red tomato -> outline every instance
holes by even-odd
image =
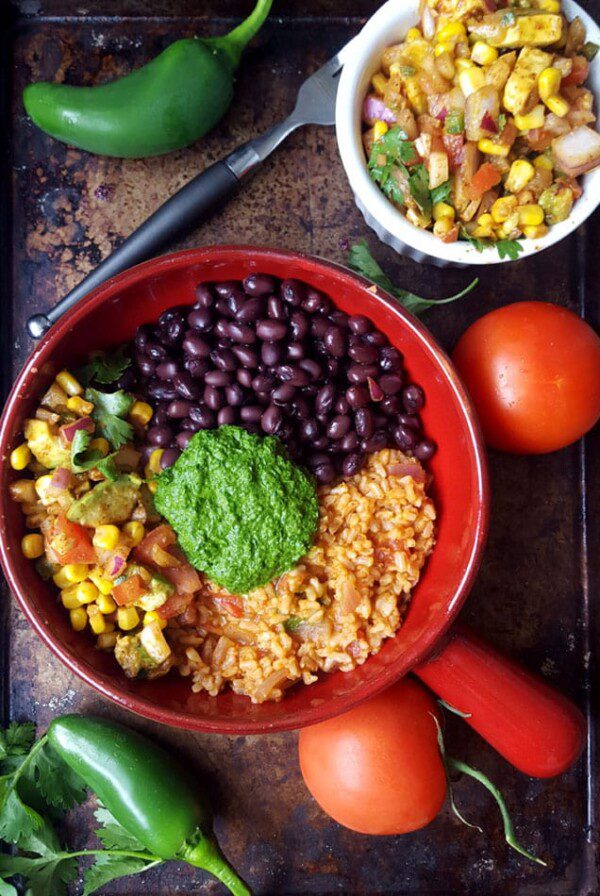
[[[112,592],[116,603],[120,606],[125,606],[133,603],[148,592],[148,587],[142,578],[139,574],[135,574],[125,579],[120,585],[114,585]]]
[[[168,524],[161,524],[149,533],[135,550],[133,556],[136,561],[156,570],[180,591],[186,593],[193,593],[201,587],[201,580],[198,573],[187,561],[176,543],[176,534]],[[153,549],[156,545],[180,561],[177,565],[170,567],[160,567],[154,562]]]
[[[479,416],[485,439],[489,445],[500,450],[524,454],[546,453],[560,449],[577,440],[591,428],[600,417],[600,339],[587,323],[570,311],[547,302],[519,302],[488,313],[469,327],[457,344],[453,357],[471,395]]]
[[[78,524],[70,522],[65,516],[59,516],[49,538],[50,546],[59,563],[63,565],[80,563],[87,564],[95,563],[97,558],[88,533],[84,527]]]
[[[563,86],[580,85],[584,83],[589,75],[589,62],[584,56],[575,56],[572,61],[573,65],[571,72],[562,79],[561,83]]]
[[[478,199],[490,189],[500,183],[501,177],[499,169],[491,163],[485,162],[480,167],[473,177],[469,186],[469,195],[472,200]]]
[[[320,806],[335,820],[346,827],[364,834],[381,835],[402,834],[422,828],[435,818],[444,802],[447,786],[445,772],[437,742],[437,733],[433,715],[439,716],[435,699],[413,679],[405,678],[385,692],[338,717],[301,730],[299,740],[300,767],[307,787]]]
[[[180,594],[176,592],[168,598],[166,602],[157,609],[157,613],[164,619],[169,619],[184,612],[190,603],[192,596],[190,593],[186,594]]]

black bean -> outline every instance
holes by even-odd
[[[277,433],[280,428],[283,421],[283,415],[281,409],[274,404],[269,404],[263,413],[261,419],[261,426],[264,432],[269,435],[273,435]]]
[[[284,354],[284,346],[278,343],[270,343],[266,342],[261,345],[261,361],[268,367],[273,367],[280,363]]]
[[[336,393],[335,388],[330,382],[319,389],[315,399],[315,407],[317,414],[327,415],[335,403]]]
[[[350,383],[355,384],[361,384],[366,382],[368,378],[375,378],[379,373],[378,365],[372,365],[352,364],[347,371],[347,378]]]
[[[310,328],[309,320],[306,314],[296,309],[290,316],[290,331],[293,339],[298,341],[305,339],[309,332]]]
[[[190,410],[190,419],[196,424],[198,429],[211,429],[215,427],[217,419],[214,412],[216,408],[212,409],[204,405],[195,405]]]
[[[361,441],[361,449],[366,452],[369,453],[375,452],[381,450],[387,446],[388,442],[388,438],[387,433],[381,430],[377,430],[370,439]]]
[[[143,352],[147,343],[151,337],[152,331],[149,325],[145,324],[138,327],[134,339],[134,346],[139,352]]]
[[[424,404],[424,394],[422,389],[418,386],[414,384],[411,384],[402,390],[402,399],[405,409],[408,414],[411,414],[421,409]]]
[[[328,373],[330,377],[336,377],[340,370],[340,360],[332,357],[328,357],[325,361],[325,365]]]
[[[245,306],[248,300],[246,295],[243,290],[236,286],[236,289],[231,291],[229,295],[224,300],[226,308],[230,316],[235,316],[239,321],[239,313]]]
[[[161,469],[165,469],[173,465],[179,457],[181,452],[178,448],[170,447],[163,451],[163,453],[160,459],[160,463]]]
[[[398,349],[392,346],[385,346],[379,349],[379,364],[382,370],[386,372],[398,371],[403,368],[403,355]]]
[[[286,405],[293,399],[296,393],[296,388],[288,383],[283,383],[275,388],[272,392],[272,399],[275,404],[280,405]]]
[[[235,424],[237,417],[236,410],[230,406],[226,406],[220,410],[217,415],[217,423],[219,426],[226,425],[231,425]]]
[[[292,342],[287,345],[286,357],[290,360],[294,361],[298,361],[304,359],[306,355],[306,349],[303,343],[299,342]]]
[[[398,422],[413,429],[417,432],[421,430],[421,423],[419,417],[415,415],[410,415],[399,413]]]
[[[430,439],[423,439],[418,443],[414,449],[414,453],[418,460],[423,461],[427,461],[435,454],[437,447],[435,443]]]
[[[177,390],[172,385],[156,380],[150,380],[146,387],[146,392],[150,398],[160,401],[171,401],[177,397]]]
[[[215,310],[217,314],[224,318],[231,319],[235,318],[235,314],[230,308],[227,300],[223,298],[218,298],[215,305]]]
[[[283,320],[287,320],[288,313],[284,302],[279,296],[271,295],[267,301],[267,312],[269,318],[282,321]]]
[[[379,347],[383,347],[388,345],[388,339],[382,332],[378,331],[374,331],[366,334],[364,337],[365,342],[371,345]]]
[[[215,334],[222,339],[229,339],[229,322],[224,318],[219,318],[215,325]]]
[[[300,361],[298,366],[308,373],[311,379],[315,380],[319,379],[322,375],[322,369],[320,365],[314,360],[310,358],[307,358]]]
[[[372,364],[377,362],[379,357],[379,353],[376,347],[361,343],[357,344],[359,345],[351,345],[348,350],[348,354],[350,358],[360,364]]]
[[[365,461],[365,455],[357,452],[347,455],[342,464],[342,472],[345,477],[350,477],[356,474],[361,469]]]
[[[398,415],[402,410],[402,403],[400,397],[397,395],[388,395],[381,401],[380,406],[381,411],[390,416]]]
[[[236,375],[238,380],[239,384],[245,388],[251,388],[251,384],[253,379],[253,374],[251,370],[247,368],[243,368],[238,370]]]
[[[143,376],[147,377],[151,377],[155,375],[156,368],[155,364],[148,358],[142,357],[136,357],[136,363],[139,369]]]
[[[253,344],[257,339],[255,331],[250,326],[233,321],[233,322],[228,323],[228,337],[234,341],[246,345]]]
[[[275,385],[275,381],[273,375],[259,374],[253,378],[251,385],[252,389],[256,392],[271,392]]]
[[[210,285],[206,283],[201,283],[196,286],[195,293],[195,299],[194,308],[210,308],[214,303],[214,296]]]
[[[314,468],[314,473],[315,477],[320,484],[326,484],[332,482],[336,477],[335,469],[331,463],[325,463]]]
[[[326,435],[324,435],[313,441],[312,445],[313,449],[319,451],[323,451],[328,447],[329,443]]]
[[[330,422],[327,428],[327,436],[331,439],[338,440],[344,437],[349,430],[352,422],[350,416],[346,414],[339,415],[336,415]]]
[[[388,373],[390,374],[385,374],[379,377],[378,383],[380,387],[386,395],[396,395],[402,388],[403,382],[402,377],[395,373]]]
[[[183,366],[191,375],[195,379],[202,379],[208,370],[210,365],[207,359],[186,358]]]
[[[375,430],[374,416],[372,412],[369,408],[364,407],[358,409],[355,414],[355,426],[358,436],[362,439],[370,439]]]
[[[168,413],[168,409],[169,405],[162,404],[157,406],[152,418],[153,425],[162,425],[168,423],[170,419],[170,415]]]
[[[314,443],[314,440],[319,438],[321,431],[318,422],[313,418],[308,418],[301,422],[298,432],[301,440],[310,444]]]
[[[283,321],[274,319],[259,320],[256,326],[256,335],[262,340],[269,342],[276,342],[285,338],[287,331],[287,326]]]
[[[189,418],[185,418],[187,419],[182,420],[179,425],[181,430],[190,431],[188,432],[195,433],[201,428],[198,423]]]
[[[331,355],[335,357],[342,357],[346,354],[347,344],[346,335],[340,327],[335,325],[327,328],[323,335],[324,346]]]
[[[241,418],[244,422],[253,423],[258,423],[261,419],[264,410],[258,405],[246,405],[240,408],[240,414]]]
[[[371,321],[363,315],[354,315],[349,318],[348,325],[351,332],[357,335],[363,335],[369,333],[373,328]]]
[[[231,350],[227,348],[220,348],[211,352],[210,358],[215,366],[221,371],[232,373],[237,370],[238,364],[235,356]]]
[[[280,289],[280,293],[285,302],[295,307],[300,306],[304,297],[305,291],[305,286],[300,282],[290,278],[282,281]]]
[[[247,276],[243,282],[243,287],[246,293],[251,296],[263,296],[273,293],[277,288],[278,283],[276,279],[270,275],[254,273]]]
[[[324,296],[319,291],[312,288],[309,288],[306,293],[305,297],[302,302],[301,305],[304,310],[312,314],[316,312],[321,307]]]
[[[207,372],[204,379],[206,384],[211,386],[222,387],[229,385],[232,381],[232,375],[226,371],[222,370],[213,370]]]
[[[353,451],[357,447],[359,443],[359,437],[357,433],[353,431],[350,431],[340,440],[339,445],[341,451],[345,453]]]
[[[174,361],[168,360],[157,365],[156,370],[156,376],[162,380],[172,380],[178,369],[178,365]]]
[[[350,410],[350,406],[348,400],[343,394],[337,397],[334,407],[336,413],[341,414],[346,414]]]
[[[183,419],[189,415],[190,409],[192,407],[191,402],[183,399],[175,399],[174,401],[170,402],[167,408],[167,414],[170,418],[177,419]]]
[[[154,342],[149,342],[146,347],[146,353],[149,358],[154,362],[158,363],[165,359],[167,355],[166,348],[162,345],[158,344]]]
[[[402,424],[398,424],[393,431],[394,440],[401,450],[412,450],[416,445],[418,437],[415,430]]]
[[[146,433],[146,437],[149,443],[157,447],[167,447],[171,442],[173,435],[171,428],[166,425],[156,425],[149,428]]]
[[[204,307],[193,310],[188,316],[187,321],[190,327],[191,327],[202,332],[207,332],[211,330],[213,325],[213,315],[210,309],[205,307]]]
[[[306,398],[301,395],[297,395],[292,402],[291,409],[293,414],[300,419],[308,419],[311,415],[311,408]]]
[[[210,344],[196,331],[190,328],[184,335],[182,346],[185,353],[190,356],[196,358],[206,358],[210,353]]]
[[[258,366],[258,357],[255,350],[248,347],[235,345],[231,350],[235,356],[245,368],[253,369]]]
[[[225,402],[222,390],[214,386],[207,385],[204,390],[203,399],[208,408],[214,411],[219,411]]]
[[[191,439],[193,435],[193,433],[189,431],[182,431],[176,436],[176,440],[177,444],[181,450],[185,450]]]
[[[350,407],[353,409],[361,408],[367,405],[370,401],[370,397],[367,387],[355,385],[350,387],[346,391],[346,398]]]
[[[313,335],[319,339],[323,339],[330,326],[330,321],[324,316],[316,313],[311,320],[311,331]]]
[[[178,371],[173,378],[173,385],[179,395],[188,400],[194,400],[200,395],[200,388],[198,383],[194,379],[189,371]]]
[[[166,326],[161,328],[159,337],[161,341],[170,346],[175,346],[180,342],[186,329],[184,320],[176,318],[169,322]]]
[[[284,382],[288,382],[290,385],[298,387],[305,386],[310,382],[310,376],[305,370],[295,365],[290,364],[286,365],[281,365],[276,368],[276,372],[279,379]]]
[[[382,413],[375,412],[374,417],[375,429],[383,429],[387,431],[391,424],[388,416]]]
[[[237,407],[244,403],[244,392],[241,386],[237,383],[234,383],[226,387],[225,392],[227,403],[233,407]]]
[[[265,301],[261,298],[248,298],[243,304],[236,314],[236,319],[242,323],[251,323],[262,317],[265,311]]]
[[[214,284],[214,290],[219,297],[227,298],[232,292],[239,289],[239,285],[237,281],[222,281]]]
[[[349,315],[345,312],[338,309],[334,309],[330,314],[329,317],[332,322],[344,329],[348,328]]]

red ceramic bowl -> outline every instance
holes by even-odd
[[[74,673],[113,701],[146,717],[181,728],[219,733],[248,734],[298,728],[340,713],[391,684],[430,655],[459,610],[470,589],[480,561],[487,529],[489,499],[484,449],[471,405],[452,365],[425,327],[388,296],[345,268],[319,259],[288,252],[250,247],[211,247],[177,253],[140,265],[107,282],[64,316],[47,334],[27,362],[10,395],[1,422],[0,447],[3,460],[20,440],[24,419],[35,410],[37,399],[60,369],[77,367],[91,350],[107,348],[131,339],[140,324],[153,321],[168,307],[193,301],[193,289],[199,281],[243,278],[254,270],[302,280],[327,293],[345,312],[366,314],[404,354],[410,377],[424,388],[427,397],[422,417],[426,431],[440,446],[430,466],[433,477],[433,494],[439,514],[438,541],[412,599],[406,620],[396,637],[387,641],[380,653],[353,672],[324,675],[310,687],[300,685],[291,689],[282,702],[254,705],[247,699],[227,692],[215,698],[191,692],[189,680],[174,674],[152,682],[126,679],[112,656],[95,650],[90,635],[73,632],[53,587],[43,583],[19,549],[24,530],[21,510],[8,497],[8,483],[16,476],[7,462],[2,463],[0,489],[1,556],[6,576],[26,616],[43,640]]]

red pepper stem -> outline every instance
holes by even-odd
[[[261,28],[270,11],[273,0],[257,0],[255,8],[247,18],[229,33],[221,37],[205,39],[205,43],[221,52],[226,56],[233,71],[237,69],[244,49]]]
[[[252,896],[251,891],[238,876],[226,860],[213,838],[203,836],[199,843],[192,846],[188,846],[177,856],[194,866],[209,871],[223,883],[234,896]]]

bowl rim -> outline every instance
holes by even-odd
[[[444,637],[471,590],[483,556],[489,526],[490,496],[486,451],[476,414],[466,390],[451,360],[424,325],[386,292],[341,264],[306,253],[248,245],[217,245],[174,252],[135,266],[101,284],[59,319],[40,341],[23,366],[10,391],[0,421],[0,456],[3,464],[0,481],[7,477],[7,455],[20,407],[21,391],[37,367],[52,357],[55,344],[65,332],[84,321],[89,311],[102,305],[124,289],[167,270],[222,260],[258,258],[258,266],[268,264],[269,259],[281,261],[304,259],[315,262],[322,272],[355,281],[391,310],[435,358],[455,396],[466,423],[475,464],[476,494],[476,521],[471,538],[470,554],[452,599],[439,615],[440,623],[436,629],[428,628],[420,640],[418,649],[408,647],[410,669],[431,657]],[[395,663],[383,670],[376,680],[363,684],[356,695],[345,695],[303,710],[299,722],[251,720],[242,724],[194,716],[191,712],[158,707],[147,697],[123,692],[116,681],[102,681],[55,637],[35,610],[19,580],[6,539],[6,508],[10,499],[4,487],[0,496],[0,561],[10,589],[29,622],[42,641],[72,673],[115,704],[148,719],[181,729],[218,734],[250,735],[290,730],[318,723],[348,710],[378,693],[400,678]]]
[[[390,44],[390,31],[402,16],[410,17],[413,25],[418,20],[418,0],[408,0],[399,7],[396,0],[387,0],[368,20],[353,42],[353,53],[342,69],[336,101],[335,122],[338,147],[347,178],[357,204],[370,227],[369,216],[383,229],[383,234],[377,230],[379,237],[399,251],[399,243],[411,248],[414,252],[445,265],[479,265],[498,264],[514,260],[506,257],[501,259],[493,246],[478,252],[471,244],[460,241],[447,245],[430,232],[410,224],[405,217],[381,192],[369,176],[360,137],[360,110],[363,101],[357,106],[360,83],[365,71],[371,64],[374,57]],[[583,195],[575,204],[568,220],[552,226],[546,236],[535,240],[525,239],[521,241],[523,248],[516,260],[521,260],[551,247],[578,229],[600,204],[600,167],[583,176]],[[593,18],[573,0],[562,0],[562,6],[569,19],[579,16],[586,26],[586,38],[600,44],[600,28]],[[592,90],[597,108],[600,108],[600,66],[595,70],[598,83],[595,88],[588,77],[586,85]],[[414,7],[414,22],[411,14]]]

